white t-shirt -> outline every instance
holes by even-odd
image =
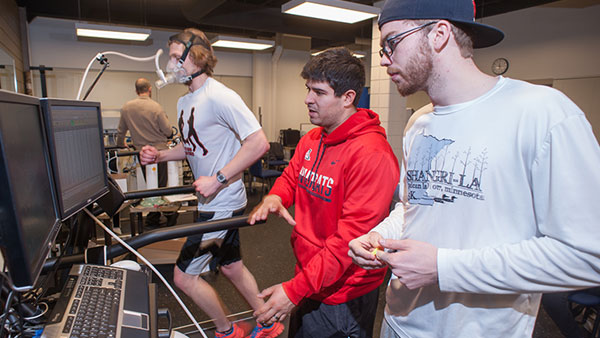
[[[403,337],[531,337],[542,292],[596,286],[600,281],[600,232],[597,225],[600,218],[597,195],[600,190],[600,148],[582,111],[563,94],[551,88],[500,77],[494,88],[477,99],[461,104],[435,108],[434,112],[418,118],[405,136],[400,192],[404,204],[399,204],[389,217],[374,229],[386,238],[408,238],[430,243],[438,247],[438,272],[439,284],[411,291],[404,287],[397,278],[391,279],[387,291],[386,320]]]
[[[202,176],[213,176],[233,159],[241,147],[241,141],[261,128],[254,115],[245,104],[238,94],[210,76],[203,85],[195,91],[180,98],[177,105],[178,113],[178,122],[187,158],[195,178]],[[245,206],[247,201],[244,185],[240,178],[234,181],[230,180],[224,188],[208,198],[198,195],[198,209],[202,211],[231,211],[239,209]]]

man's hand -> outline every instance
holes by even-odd
[[[222,185],[221,183],[217,181],[216,176],[201,176],[192,183],[196,191],[206,198],[214,194]]]
[[[379,244],[379,241],[384,238],[379,233],[375,232],[370,232],[349,242],[349,247],[348,256],[350,256],[355,264],[365,269],[377,269],[385,267],[385,263],[377,259],[376,254],[379,250],[384,250]]]
[[[254,317],[257,318],[257,322],[262,324],[268,326],[277,321],[283,321],[291,312],[295,306],[289,299],[283,289],[282,284],[277,284],[266,289],[257,295],[262,299],[269,298],[261,308],[254,312]]]
[[[398,277],[400,282],[404,284],[409,289],[414,289],[438,283],[437,256],[437,247],[425,242],[407,239],[403,240],[382,239],[378,242],[384,249],[395,250],[397,252],[387,252],[384,250],[379,250],[376,254],[377,258],[391,267],[392,273]]]
[[[269,213],[273,213],[278,215],[286,220],[292,226],[297,225],[294,219],[283,205],[280,197],[276,195],[266,195],[261,203],[253,209],[248,219],[248,223],[252,225],[257,221],[261,221],[266,220]]]
[[[140,151],[139,155],[140,159],[140,163],[143,165],[153,164],[158,162],[158,160],[160,153],[155,147],[148,145],[144,145]]]

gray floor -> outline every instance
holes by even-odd
[[[285,281],[292,277],[295,262],[289,242],[291,227],[283,219],[273,216],[264,224],[240,229],[243,259],[246,265],[256,278],[260,289]],[[214,275],[206,278],[212,283],[231,313],[235,315],[234,320],[244,320],[248,327],[252,326],[251,311],[248,305],[227,279],[220,275]],[[196,329],[190,326],[191,321],[187,317],[168,290],[157,281],[159,285],[159,307],[168,308],[172,314],[172,326],[191,337],[202,337],[197,333],[190,333]],[[562,337],[557,328],[542,308],[537,320],[533,338],[558,338]],[[208,337],[215,337],[208,317],[201,311],[182,293],[178,292],[198,322],[208,321],[202,325]],[[383,314],[384,299],[382,286],[380,293],[380,299],[376,322],[376,327],[374,337],[378,337],[379,329]],[[158,268],[168,280],[172,282],[172,265],[162,265]],[[249,206],[248,210],[258,202],[259,196],[250,195],[249,200]],[[191,222],[190,216],[180,217],[179,224]],[[164,327],[168,326],[166,320],[161,320],[159,325]],[[284,332],[280,337],[286,337],[288,332]]]

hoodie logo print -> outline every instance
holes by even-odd
[[[305,154],[304,158],[306,161],[310,161],[310,154],[311,156],[312,149],[309,149]]]
[[[302,165],[298,178],[299,187],[305,190],[310,194],[319,198],[327,202],[331,202],[330,196],[332,193],[333,187],[335,183],[333,177],[329,177],[315,172],[303,166]]]

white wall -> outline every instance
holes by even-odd
[[[252,109],[257,116],[265,132],[268,139],[274,141],[277,137],[274,132],[274,113],[275,97],[272,92],[273,90],[272,79],[277,62],[271,61],[278,58],[270,53],[261,53],[255,52],[253,56],[253,76],[252,81],[253,95],[252,100],[253,104]],[[279,54],[274,52],[274,54]]]
[[[277,133],[282,129],[292,128],[293,129],[300,129],[300,123],[310,123],[306,106],[304,103],[307,91],[305,85],[305,80],[301,78],[300,74],[303,67],[310,57],[310,51],[284,50],[278,65],[275,83],[275,94],[278,99],[275,109],[275,121],[274,128]]]
[[[476,51],[475,60],[482,70],[491,73],[491,65],[494,59],[501,57],[507,58],[511,64],[505,76],[528,80],[549,78],[556,79],[600,76],[600,27],[596,24],[600,16],[600,5],[576,9],[570,8],[536,7],[487,18],[482,22],[500,28],[505,34],[505,39],[498,45]]]

